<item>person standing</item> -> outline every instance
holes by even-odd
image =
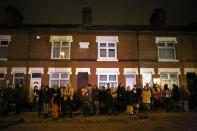
[[[47,86],[46,85],[42,93],[43,101],[43,110],[44,118],[47,118],[49,114],[50,98],[49,87]]]
[[[112,103],[112,108],[111,106],[112,112],[113,114],[117,114],[117,94],[116,89],[114,85],[114,84],[111,85],[111,89]]]
[[[183,106],[183,110],[187,112],[188,110],[189,112],[188,103],[190,102],[188,102],[190,98],[190,93],[188,89],[184,84],[182,87],[182,98]]]
[[[59,92],[60,96],[60,110],[59,108],[60,112],[60,117],[62,117],[65,107],[64,109],[64,89],[65,89],[64,85],[61,85],[58,92]]]
[[[137,87],[135,84],[134,87],[132,90],[132,94],[133,108],[133,112],[134,114],[138,113],[139,109],[140,99],[139,94],[137,88]]]
[[[161,97],[161,93],[159,88],[157,84],[153,84],[152,92],[152,96],[153,108],[155,110],[159,108],[160,107]]]
[[[127,113],[128,115],[132,115],[133,113],[133,105],[132,107],[133,100],[132,95],[132,91],[130,86],[128,86],[126,92],[126,99],[127,109]]]
[[[54,89],[54,91],[52,95],[52,118],[57,119],[58,119],[59,115],[60,100],[60,93],[58,89],[58,86],[55,86]]]
[[[8,84],[7,89],[6,87],[3,91],[3,94],[2,95],[5,101],[5,108],[3,112],[3,116],[7,116],[9,114],[10,110],[11,101],[12,103],[14,99],[13,97],[14,95],[13,87],[12,89],[12,84]]]
[[[142,105],[144,109],[145,113],[149,113],[150,111],[151,97],[151,93],[147,85],[145,86],[144,87],[142,91],[141,98],[142,96]]]
[[[82,87],[81,93],[82,93],[83,107],[83,115],[86,116],[90,116],[91,114],[91,107],[90,109],[91,103],[91,98],[89,97],[91,97],[90,93],[91,93],[88,88],[88,86],[87,86],[83,88]]]
[[[173,108],[175,112],[181,112],[182,110],[181,97],[181,93],[180,89],[177,85],[173,84],[172,95],[173,104]]]
[[[117,95],[118,109],[120,111],[125,111],[126,110],[126,106],[125,93],[125,91],[126,93],[125,88],[122,84],[123,83],[119,83],[117,90]]]
[[[74,90],[71,85],[72,84],[68,83],[66,89],[64,91],[64,105],[66,109],[67,110],[68,110],[70,118],[72,118],[73,117],[72,112],[72,104],[73,100]],[[65,113],[67,111],[64,111],[64,115]]]
[[[15,96],[16,108],[16,112],[14,112],[18,115],[21,115],[19,114],[23,111],[25,99],[25,95],[24,88],[22,83],[18,83],[20,84],[16,84],[15,91]]]
[[[43,96],[44,92],[43,94],[45,86],[43,85],[42,85],[40,90],[39,91],[38,96],[39,94],[38,99],[38,114],[39,116],[43,115]]]
[[[98,85],[94,85],[92,91],[92,96],[93,110],[93,114],[99,114],[99,99],[98,101],[99,90],[97,86]]]
[[[111,115],[112,111],[112,99],[113,99],[111,94],[110,83],[109,84],[108,82],[105,96],[106,100],[106,106],[107,114],[110,115]]]
[[[171,101],[171,91],[169,89],[167,84],[165,84],[164,87],[162,94],[163,94],[162,97],[163,95],[164,105],[166,112],[169,112],[171,109],[172,108],[171,104],[172,106]]]
[[[38,103],[39,95],[39,91],[38,86],[35,86],[33,92],[33,100],[32,107],[32,111],[38,111]]]

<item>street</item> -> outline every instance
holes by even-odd
[[[191,131],[195,131],[197,127],[197,114],[195,113],[156,113],[152,114],[144,114],[132,116],[123,115],[113,116],[94,116],[90,117],[76,116],[76,117],[72,119],[68,118],[63,119],[63,120],[37,120],[39,119],[34,120],[30,119],[24,121],[5,121],[1,121],[0,128],[0,130],[7,131],[17,131],[21,130],[28,131],[63,131],[67,130],[66,131],[70,130],[75,131],[83,130],[88,131],[102,131],[100,130],[106,131],[104,130],[111,131],[122,131],[126,130],[153,131],[151,130],[160,131]]]

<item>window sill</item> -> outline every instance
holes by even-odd
[[[99,61],[118,61],[118,59],[114,58],[115,59],[104,58],[100,58],[96,60]]]
[[[51,58],[51,60],[69,60],[71,58]]]
[[[160,59],[157,61],[162,62],[179,62],[179,60],[166,59]]]
[[[0,58],[0,61],[7,61],[9,59],[5,58]]]

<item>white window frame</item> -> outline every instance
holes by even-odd
[[[153,84],[153,75],[155,74],[154,69],[155,68],[140,68],[140,73],[142,76],[142,84],[143,88],[145,85],[143,85],[147,83],[144,83],[144,82],[143,78],[145,74],[151,74],[151,79],[150,86],[154,85]]]
[[[171,61],[174,62],[172,61],[177,62],[178,61],[176,57],[176,47],[177,41],[176,37],[156,37],[155,43],[156,41],[157,45],[158,57],[158,61],[162,61],[160,62],[165,61],[163,62],[167,61]],[[174,53],[174,58],[161,58],[160,55],[159,50],[162,49],[172,49]],[[169,43],[173,44],[173,47],[168,47],[167,44],[171,44]],[[159,46],[159,44],[164,44],[165,46],[161,47],[163,46]]]
[[[130,86],[127,84],[127,80],[126,79],[127,75],[134,75],[135,79],[134,77],[135,81],[134,84],[136,84],[136,76],[138,73],[138,68],[124,68],[125,82],[126,87]],[[132,89],[134,85],[130,85],[131,87]]]
[[[24,83],[25,75],[24,77],[25,74],[22,72],[16,72],[14,73],[13,74],[13,85],[12,85],[14,89],[16,85],[15,84],[15,80],[18,79],[23,79],[23,85]],[[16,74],[23,74],[23,75],[22,77],[16,77]]]
[[[100,76],[101,75],[107,75],[107,81],[102,81],[104,82],[108,83],[106,82],[111,82],[113,81],[109,81],[109,75],[116,75],[116,81],[118,86],[118,75],[120,74],[119,69],[120,68],[96,68],[96,72],[98,80],[97,83],[97,84],[99,88]],[[115,82],[114,80],[113,82]]]
[[[52,86],[51,81],[54,80],[58,80],[58,86],[62,85],[61,84],[60,81],[63,80],[69,81],[68,82],[69,84],[70,80],[70,73],[68,72],[51,72],[50,75],[49,86],[51,87]],[[57,78],[52,78],[52,74],[54,74],[55,73],[59,75],[59,77]],[[61,78],[61,74],[67,74],[68,76],[68,78]]]
[[[179,73],[177,72],[160,72],[160,81],[169,81],[176,80],[177,82],[178,87],[179,85]],[[176,79],[171,79],[170,75],[172,74],[176,74]],[[162,79],[161,74],[166,74],[167,76],[167,78],[163,78]],[[168,85],[171,91],[172,88],[172,85]],[[172,84],[174,84],[173,82]],[[161,88],[163,88],[162,86]]]
[[[65,41],[52,41],[51,52],[51,59],[70,59],[71,47],[71,42]],[[59,57],[53,57],[54,49],[53,51],[54,47],[54,43],[56,43],[56,42],[60,43],[60,48]],[[62,48],[65,47],[69,48],[69,51],[68,58],[64,57],[63,58],[61,52],[62,54]],[[66,46],[62,46],[62,44],[65,42],[66,42],[70,45]]]
[[[98,56],[97,61],[118,61],[117,56],[117,50],[118,36],[97,36],[96,39],[96,41],[98,45]],[[115,56],[113,57],[109,57],[109,51],[110,49],[114,49],[115,51]],[[101,57],[100,54],[101,52],[100,51],[101,49],[105,49],[106,51],[106,57]],[[101,44],[104,43],[106,44],[106,47],[101,47]],[[114,47],[109,47],[109,44],[114,44]]]
[[[131,89],[135,86],[134,85],[136,85],[136,74],[135,73],[131,73],[129,74],[125,74],[125,81],[126,89],[129,85],[130,87]],[[133,79],[135,80],[133,84],[133,85],[130,85],[127,83],[127,76],[129,75],[133,75],[135,77]],[[131,77],[131,79],[132,79],[132,78]]]
[[[118,86],[118,74],[114,73],[101,73],[99,74],[98,75],[98,86],[100,89],[100,83],[99,85],[100,82],[109,83],[117,83],[117,85],[114,86],[117,87]],[[107,81],[100,81],[100,76],[102,75],[106,75],[107,77]],[[110,81],[109,78],[110,75],[115,75],[116,77],[116,81]],[[106,88],[106,85],[105,86]]]
[[[7,47],[7,51],[8,49],[8,47],[11,40],[11,36],[9,35],[0,35],[0,48],[3,47]],[[7,43],[7,45],[2,45],[1,43],[2,41],[6,41]],[[2,57],[1,59],[0,57],[0,60],[5,60],[6,62],[7,58],[6,56],[6,58]]]
[[[76,68],[75,76],[76,74],[77,76],[79,72],[87,72],[89,76],[90,74],[91,76],[91,73],[90,68]]]

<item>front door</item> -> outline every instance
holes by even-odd
[[[191,109],[196,108],[197,108],[197,77],[195,73],[187,73],[186,78],[187,76],[187,82],[188,88],[190,92],[191,97],[190,106]]]
[[[83,89],[83,87],[88,85],[88,72],[79,72],[78,75],[78,88],[80,91],[82,87]]]
[[[41,75],[42,77],[41,73],[32,73],[31,82],[30,83],[29,96],[31,102],[33,99],[33,91],[35,86],[37,86],[39,90],[41,87]]]
[[[77,93],[80,101],[82,101],[81,89],[86,86],[88,85],[88,72],[78,72],[78,92]]]

